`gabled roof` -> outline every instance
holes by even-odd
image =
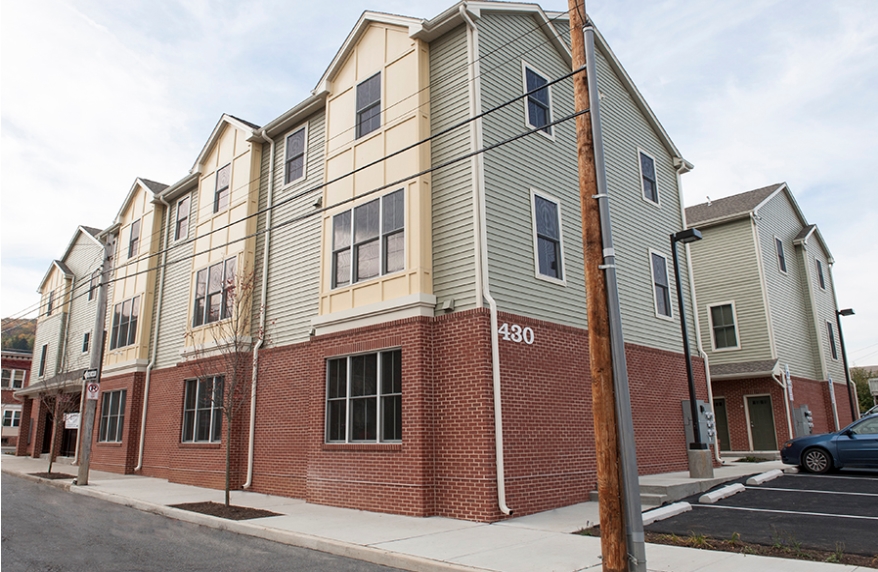
[[[155,195],[161,192],[169,186],[167,185],[138,177],[134,181],[114,220],[114,224],[119,224],[121,220],[123,213],[127,210],[135,196],[138,186],[144,187]]]
[[[686,208],[686,223],[691,227],[705,223],[717,222],[736,219],[741,217],[748,216],[752,213],[768,199],[785,187],[785,183],[778,183],[746,192]]]
[[[259,132],[261,127],[228,114],[223,114],[206,142],[190,170],[190,173],[200,172],[200,166],[222,133],[225,126],[229,125],[248,134],[248,140],[256,140],[261,139]]]
[[[710,374],[712,379],[734,379],[762,377],[781,374],[778,359],[766,360],[710,365]]]
[[[829,250],[827,245],[820,232],[816,224],[809,224],[793,239],[793,244],[807,246],[809,239],[813,236],[820,244],[830,264],[834,264],[834,259]]]
[[[58,268],[67,278],[73,278],[74,274],[70,270],[64,263],[70,254],[80,234],[82,234],[95,243],[98,247],[103,248],[103,243],[97,238],[102,232],[102,230],[92,227],[80,225],[74,233],[62,257],[57,260],[53,260],[50,266],[39,285],[37,292],[41,292],[53,268]]]
[[[57,268],[66,278],[74,278],[74,274],[70,270],[64,263],[59,260],[53,260],[49,268],[41,281],[39,286],[37,290],[38,293],[42,293],[43,288],[51,273],[53,269]]]

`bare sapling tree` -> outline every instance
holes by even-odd
[[[264,345],[268,340],[260,319],[254,326],[253,298],[255,286],[255,273],[251,271],[235,274],[234,264],[227,260],[223,274],[229,278],[221,278],[222,289],[211,283],[217,281],[212,274],[214,268],[207,269],[197,288],[204,282],[205,289],[199,291],[202,295],[196,294],[196,312],[203,311],[204,324],[195,327],[186,334],[187,344],[192,350],[193,362],[197,375],[197,398],[192,396],[192,406],[201,410],[205,404],[214,412],[208,427],[203,418],[195,425],[196,412],[192,411],[191,418],[184,418],[184,435],[187,430],[186,423],[190,423],[193,431],[202,431],[202,437],[195,436],[194,440],[202,440],[205,430],[209,433],[206,440],[216,440],[223,431],[217,419],[225,426],[225,507],[230,506],[233,430],[243,405],[249,401],[252,378],[250,374],[253,347],[260,339]],[[259,309],[259,313],[264,312],[264,306]]]
[[[39,400],[52,415],[52,422],[51,427],[45,427],[43,431],[50,431],[50,447],[47,474],[51,474],[55,458],[58,453],[57,448],[60,441],[59,436],[63,427],[64,415],[70,412],[77,411],[79,406],[79,393],[70,392],[70,386],[65,383],[49,383],[45,380],[40,382],[42,386],[38,394]]]

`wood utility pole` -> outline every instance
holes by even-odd
[[[594,419],[603,570],[607,572],[626,572],[628,568],[627,546],[622,499],[622,486],[616,416],[612,357],[606,280],[601,266],[604,260],[598,200],[594,197],[598,192],[591,114],[585,113],[576,117],[577,149],[584,257],[590,367],[592,381],[593,413]],[[569,8],[573,70],[586,67],[585,49],[583,31],[585,11],[583,0],[568,0]],[[573,76],[576,112],[590,107],[586,73],[580,73]]]

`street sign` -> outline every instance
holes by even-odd
[[[95,367],[95,369],[87,369],[83,374],[83,381],[92,381],[97,379],[98,375],[98,371]]]
[[[80,413],[78,412],[64,414],[65,429],[79,429],[80,423]]]
[[[93,382],[89,382],[86,386],[86,400],[98,400],[100,384]]]

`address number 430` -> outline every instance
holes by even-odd
[[[534,344],[534,332],[532,328],[528,327],[522,328],[520,325],[503,323],[498,330],[498,335],[500,335],[504,341],[511,341],[517,343],[523,342],[529,345]]]

